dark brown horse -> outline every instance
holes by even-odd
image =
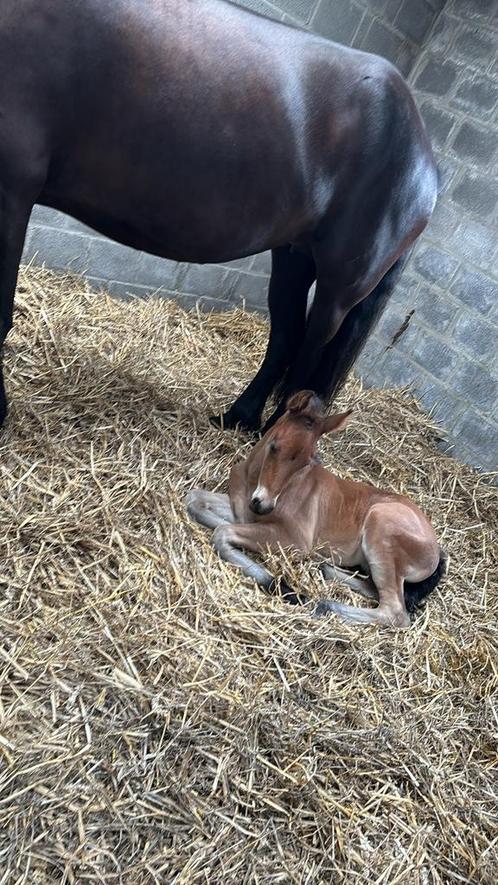
[[[271,330],[267,353],[257,376],[224,416],[225,426],[239,422],[249,428],[258,428],[266,399],[277,388],[282,403],[290,392],[307,386],[327,399],[342,382],[388,296],[410,245],[425,227],[435,204],[437,176],[429,142],[409,90],[399,73],[381,58],[352,50],[257,16],[220,0],[0,0],[0,346],[11,327],[14,292],[27,224],[35,202],[66,212],[117,241],[170,259],[202,263],[223,262],[272,248],[273,262],[269,293]],[[316,280],[316,295],[306,320],[307,295]],[[6,414],[3,380],[0,384],[0,422]]]

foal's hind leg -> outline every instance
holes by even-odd
[[[266,354],[260,369],[252,381],[228,411],[218,418],[213,418],[214,422],[225,427],[233,427],[238,424],[249,430],[256,430],[260,427],[262,413],[267,399],[275,387],[281,380],[304,334],[308,291],[315,279],[315,268],[313,259],[309,256],[292,250],[292,246],[283,246],[272,251],[272,270],[268,298],[271,327]]]
[[[360,578],[341,568],[331,565],[327,563],[323,563],[320,567],[325,580],[334,580],[348,587],[365,598],[372,599],[378,601],[379,595],[376,586],[370,578]]]

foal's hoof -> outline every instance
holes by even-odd
[[[332,601],[328,600],[321,600],[317,605],[313,612],[313,617],[318,618],[323,617],[328,614],[337,612],[336,604]]]

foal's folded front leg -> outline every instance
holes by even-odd
[[[214,529],[218,526],[234,522],[235,518],[231,507],[228,495],[220,493],[215,493],[196,488],[189,492],[187,498],[187,509],[190,516],[197,522],[209,528]]]
[[[273,595],[278,592],[278,585],[274,576],[262,565],[247,555],[243,550],[248,550],[258,553],[264,552],[269,546],[276,545],[275,533],[271,526],[264,524],[227,524],[216,527],[213,536],[213,543],[216,550],[222,558],[238,567],[247,576],[253,579],[268,593]],[[282,578],[279,587],[280,594],[285,602],[294,605],[303,605],[309,602],[308,597],[292,589]]]

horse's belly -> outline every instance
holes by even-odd
[[[69,149],[63,168],[50,175],[40,201],[66,212],[104,234],[134,247],[177,260],[200,262],[219,262],[261,251],[295,239],[316,224],[315,214],[293,156],[279,157],[270,138],[264,161],[259,147],[234,149],[220,139],[206,146],[207,159],[198,160],[188,130],[171,145],[164,139],[162,151],[157,145],[143,145],[139,152],[125,133],[109,142],[75,145],[73,150]]]

